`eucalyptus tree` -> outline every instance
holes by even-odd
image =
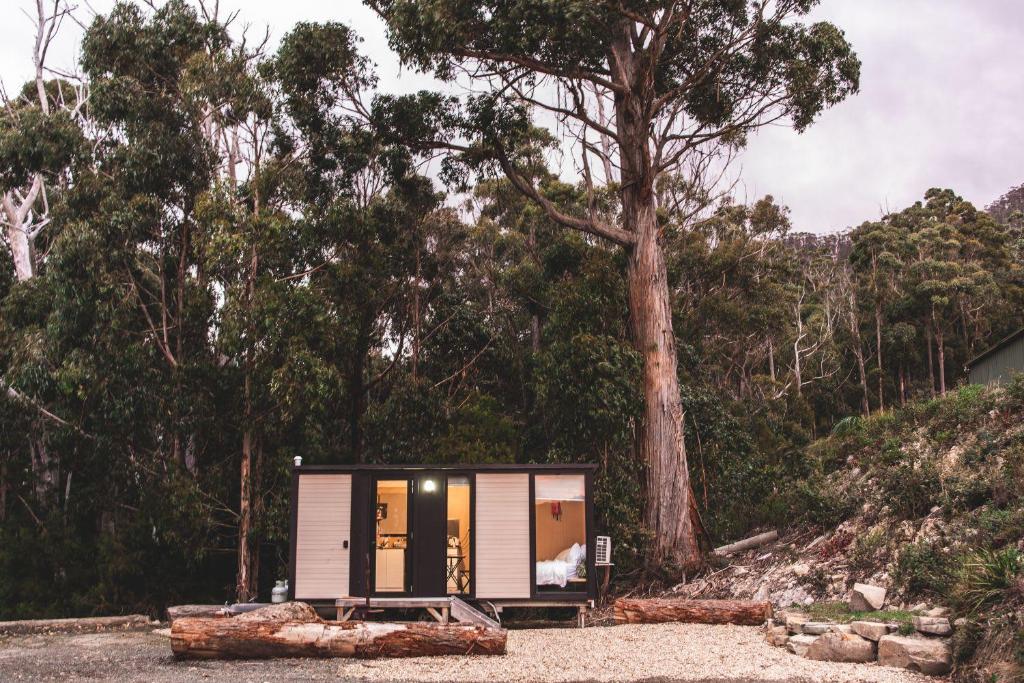
[[[47,56],[63,22],[70,16],[72,8],[62,0],[36,0],[33,14],[29,14],[35,25],[31,50],[33,77],[17,93],[9,93],[0,85],[0,228],[11,263],[3,265],[12,282],[22,283],[23,288],[40,273],[44,252],[56,233],[51,221],[71,176],[70,169],[84,154],[83,121],[88,89],[84,83],[55,77],[47,62]],[[0,365],[0,394],[30,416],[30,426],[25,432],[37,498],[50,499],[60,481],[60,453],[47,445],[48,427],[62,428],[69,425],[58,410],[38,394],[40,376],[36,362],[43,353],[38,329],[12,334],[0,358],[25,360],[18,369],[7,363]],[[0,499],[7,489],[7,462],[0,462]]]
[[[683,172],[699,177],[732,154],[758,127],[784,119],[803,131],[823,109],[844,99],[858,88],[859,62],[839,29],[827,22],[803,23],[816,0],[655,0],[624,2],[576,0],[554,3],[537,0],[366,0],[388,23],[391,42],[405,62],[449,80],[466,74],[487,91],[468,102],[464,144],[452,141],[451,130],[438,132],[432,143],[488,169],[500,169],[517,189],[541,207],[553,222],[626,250],[632,337],[643,357],[645,410],[638,439],[640,456],[647,467],[647,523],[654,536],[649,559],[688,569],[701,564],[698,527],[688,471],[669,288],[655,188],[662,174]],[[528,109],[536,108],[557,119],[576,140],[581,171],[591,197],[600,168],[619,196],[618,216],[600,212],[591,201],[576,211],[546,197],[517,165],[516,143],[528,129]],[[423,118],[423,128],[452,121],[444,115]],[[442,102],[443,98],[421,96],[420,102]]]
[[[56,0],[52,3],[36,0],[34,17],[35,29],[32,53],[34,78],[12,97],[0,90],[3,108],[0,125],[0,218],[18,281],[26,281],[36,274],[38,268],[35,241],[50,222],[50,206],[55,187],[46,188],[61,177],[61,173],[80,149],[81,135],[78,122],[83,115],[88,90],[84,84],[61,79],[51,80],[52,73],[47,64],[47,55],[63,21],[71,15],[72,8],[62,0]]]

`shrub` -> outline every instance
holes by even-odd
[[[785,496],[788,500],[788,508],[793,516],[793,522],[806,522],[822,528],[834,528],[854,514],[856,508],[855,497],[833,489],[826,478],[819,476],[794,483]]]
[[[877,559],[880,551],[884,549],[886,540],[886,533],[880,530],[874,530],[858,538],[850,552],[848,560],[851,569],[858,573],[868,573],[878,564]]]
[[[920,542],[907,545],[900,554],[893,572],[893,581],[908,595],[926,595],[943,596],[948,594],[950,587],[954,584],[959,563],[956,557],[931,543]]]
[[[831,431],[831,435],[836,437],[843,438],[859,434],[862,430],[862,417],[854,415],[845,417],[837,422]]]
[[[888,505],[895,515],[903,520],[926,516],[938,502],[943,491],[938,471],[934,464],[929,461],[903,461],[880,471],[878,481],[883,505]]]
[[[979,530],[979,542],[990,547],[1000,547],[1024,537],[1024,509],[989,509],[979,511],[976,522],[973,526]]]
[[[986,606],[1024,596],[1024,554],[1011,546],[998,551],[981,551],[968,558],[960,569],[954,597],[963,608],[970,612],[977,612]]]
[[[1024,373],[1015,373],[1006,388],[1007,394],[1011,404],[1010,407],[1014,409],[1019,409],[1024,408]]]

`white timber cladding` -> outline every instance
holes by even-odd
[[[350,550],[344,546],[350,538],[352,478],[351,474],[299,474],[295,579],[294,593],[296,599],[322,599],[344,597],[349,593]]]
[[[531,596],[530,575],[530,520],[529,473],[478,473],[475,479],[476,487],[475,544],[476,598],[527,598]]]

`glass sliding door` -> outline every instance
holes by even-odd
[[[535,552],[536,566],[535,577],[538,592],[581,592],[586,590],[587,550],[585,479],[584,475],[535,475],[534,484]]]
[[[375,501],[376,527],[374,549],[374,591],[378,593],[405,593],[409,591],[409,530],[410,480],[406,479],[376,481]]]
[[[466,594],[470,593],[471,561],[471,486],[470,477],[463,475],[448,475],[446,482],[446,562],[445,573],[447,594]]]

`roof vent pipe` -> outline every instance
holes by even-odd
[[[295,456],[293,460],[294,460],[294,465],[296,468],[301,467],[302,463],[302,456]]]

